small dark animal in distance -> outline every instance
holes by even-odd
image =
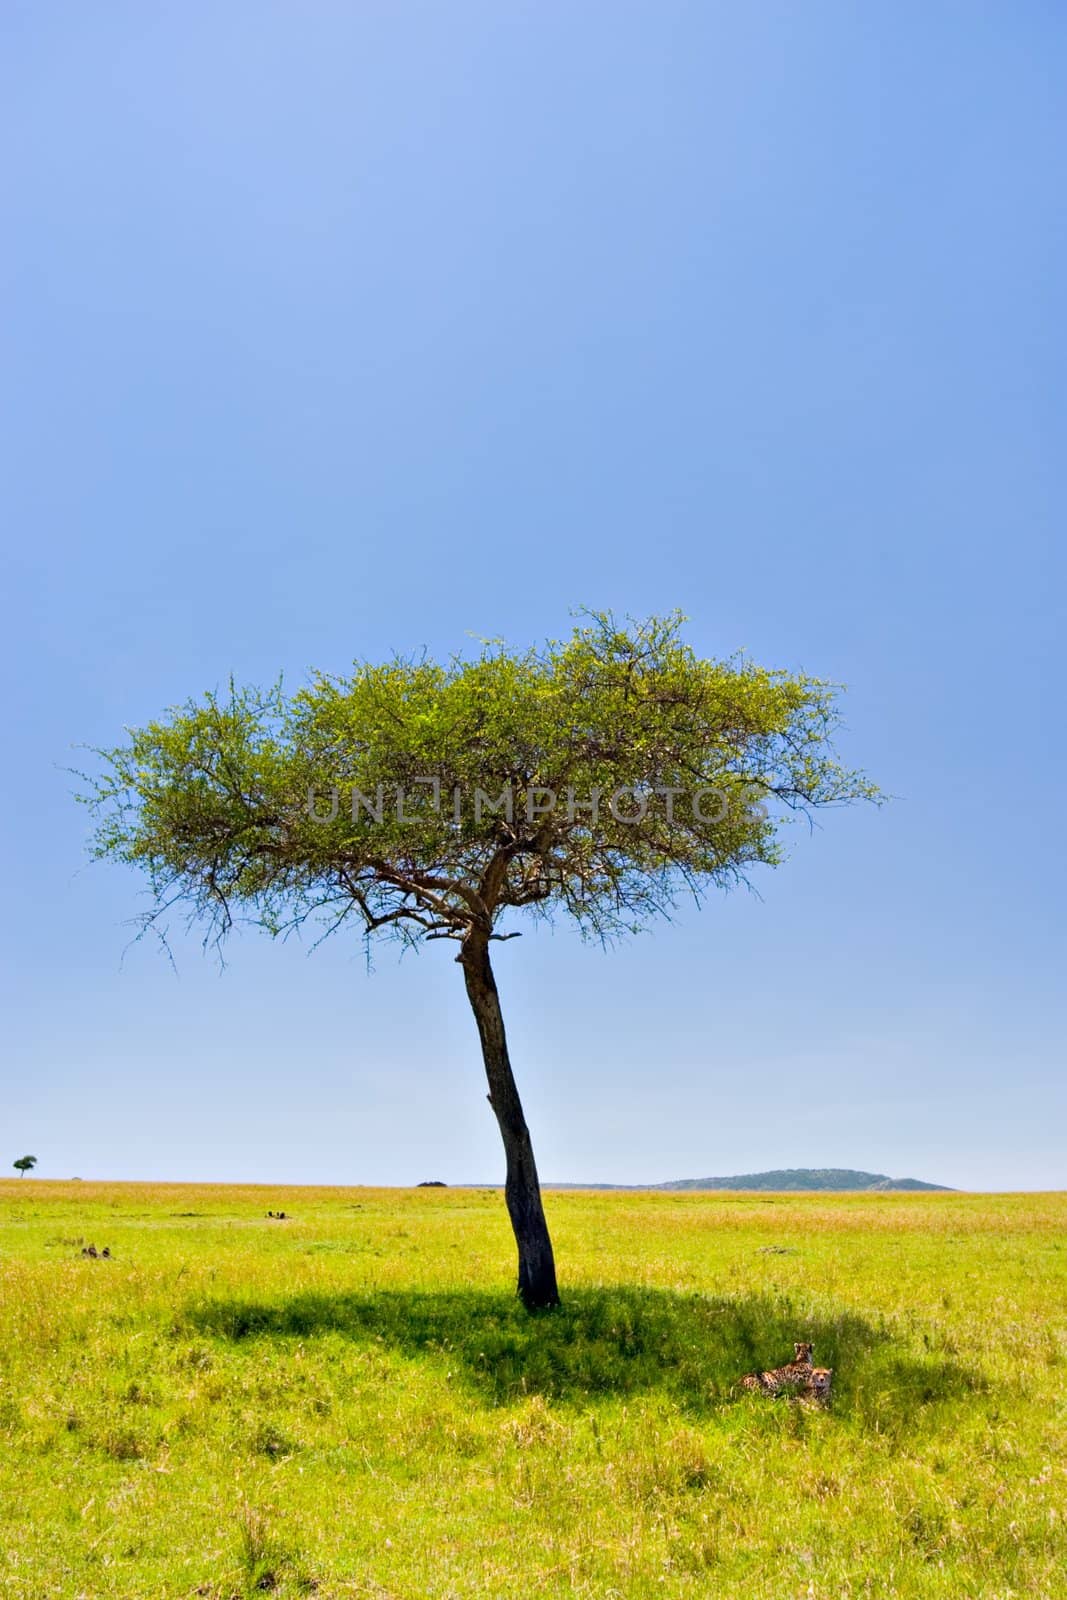
[[[105,1247],[98,1251],[93,1243],[81,1249],[81,1256],[97,1259],[111,1259],[110,1247]]]

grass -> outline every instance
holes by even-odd
[[[0,1181],[0,1596],[245,1599],[262,1594],[402,1600],[576,1596],[612,1600],[663,1596],[795,1600],[866,1597],[1062,1600],[1067,1590],[1067,1196],[549,1193],[565,1306],[531,1319],[511,1295],[512,1244],[499,1193]],[[736,1394],[732,1381],[746,1369],[780,1363],[803,1336],[836,1374],[830,1411]],[[112,1260],[82,1257],[86,1244],[110,1245]]]

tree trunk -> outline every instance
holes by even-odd
[[[506,1155],[505,1198],[518,1249],[518,1292],[528,1311],[559,1305],[553,1250],[544,1213],[532,1145],[511,1067],[497,988],[489,957],[487,935],[473,928],[465,937],[458,960],[463,968],[467,992],[479,1031],[489,1089],[488,1099],[499,1124]]]

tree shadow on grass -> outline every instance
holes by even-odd
[[[834,1411],[877,1423],[985,1389],[982,1375],[936,1353],[917,1354],[906,1348],[886,1324],[870,1321],[851,1311],[822,1315],[797,1308],[789,1298],[760,1295],[710,1296],[643,1287],[570,1288],[562,1308],[532,1317],[509,1295],[477,1291],[341,1293],[303,1292],[275,1301],[216,1299],[189,1304],[179,1316],[178,1327],[229,1341],[303,1340],[333,1333],[367,1346],[377,1341],[409,1358],[438,1363],[485,1405],[502,1405],[530,1395],[583,1405],[644,1394],[659,1395],[690,1414],[706,1414],[738,1400],[737,1376],[791,1359],[794,1340],[812,1340],[817,1364],[834,1367]]]

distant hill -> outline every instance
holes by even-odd
[[[800,1191],[932,1191],[951,1192],[944,1186],[910,1178],[894,1179],[884,1175],[849,1169],[785,1169],[756,1174],[678,1180],[651,1186],[660,1190]]]
[[[949,1187],[910,1178],[893,1179],[885,1175],[849,1169],[783,1169],[756,1174],[677,1180],[659,1184],[635,1185],[544,1182],[544,1189],[586,1189],[676,1191],[792,1191],[869,1192],[926,1191],[953,1192]],[[499,1185],[474,1185],[474,1187],[499,1187]]]

